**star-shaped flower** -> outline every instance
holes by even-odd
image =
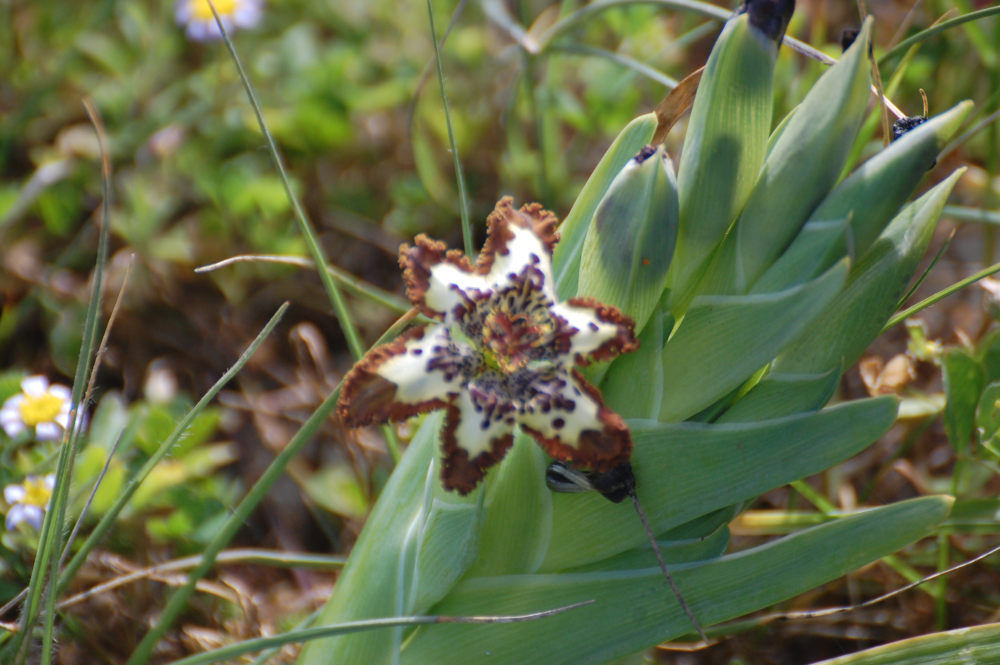
[[[475,266],[457,250],[447,251],[445,245],[419,234],[413,246],[403,245],[399,251],[409,298],[420,311],[441,323],[411,329],[391,343],[373,349],[347,374],[337,408],[341,419],[351,427],[400,420],[441,407],[447,410],[442,436],[443,451],[442,480],[445,487],[466,495],[513,444],[515,425],[533,436],[551,457],[602,473],[628,461],[632,446],[629,430],[620,416],[605,405],[599,392],[574,366],[614,357],[638,347],[631,320],[615,308],[584,298],[557,301],[551,267],[552,249],[557,240],[555,215],[532,203],[515,210],[506,196],[488,218],[488,238]]]

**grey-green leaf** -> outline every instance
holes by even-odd
[[[767,364],[816,317],[821,314],[843,285],[847,272],[846,262],[833,268],[815,280],[794,288],[774,293],[737,296],[698,296],[663,349],[663,370],[666,383],[658,419],[667,422],[683,420],[705,408],[737,387],[754,373]]]
[[[584,186],[571,209],[559,227],[560,239],[553,252],[553,269],[557,293],[561,299],[568,299],[576,294],[581,254],[585,238],[598,205],[613,181],[622,169],[651,139],[657,124],[655,113],[648,113],[632,120],[619,134],[603,156]]]
[[[853,140],[864,118],[869,94],[869,67],[867,52],[873,22],[869,17],[855,42],[839,61],[821,76],[781,130],[770,148],[762,170],[744,208],[726,241],[710,281],[716,286],[708,288],[707,293],[745,293],[793,239],[811,212],[829,192],[836,181],[847,158]]]
[[[655,150],[645,149],[628,162],[613,182],[598,206],[585,239],[580,267],[578,295],[592,298],[618,308],[634,320],[636,332],[641,331],[663,293],[676,239],[679,214],[676,183],[671,164],[662,147]]]
[[[893,312],[927,247],[945,202],[958,179],[965,171],[959,169],[915,201],[909,204],[895,217],[876,242],[852,269],[848,283],[822,315],[809,325],[775,362],[774,370],[789,373],[820,373],[834,368],[841,369],[853,364],[878,334]]]
[[[891,397],[851,402],[816,412],[761,422],[716,425],[683,423],[669,425],[644,422],[630,423],[635,444],[633,463],[639,495],[654,531],[658,533],[826,468],[862,450],[890,427],[896,416],[896,403]],[[552,538],[542,571],[561,570],[611,556],[641,544],[646,537],[630,504],[612,504],[596,493],[553,496]]]
[[[537,661],[538,653],[547,653],[545,661],[552,664],[597,665],[690,632],[690,624],[655,567],[620,571],[491,577],[465,580],[433,612],[451,615],[482,615],[537,611],[593,599],[593,604],[538,621],[503,625],[454,625],[419,628],[399,659],[402,665],[489,663],[496,665],[520,665]],[[951,503],[950,497],[925,497],[869,510],[813,527],[759,547],[698,564],[674,567],[673,575],[698,618],[708,626],[784,600],[886,555],[927,534],[946,516]],[[554,639],[560,644],[557,650],[551,649]]]
[[[773,75],[777,46],[749,24],[747,14],[742,14],[729,20],[724,27],[706,64],[693,105],[678,169],[678,184],[681,218],[676,250],[668,283],[671,290],[671,308],[678,316],[690,301],[694,289],[704,273],[709,259],[747,199],[764,161],[771,124],[773,100]]]
[[[819,271],[850,249],[854,256],[862,256],[869,248],[923,178],[946,141],[952,136],[972,108],[972,102],[965,100],[946,112],[934,117],[906,134],[857,168],[835,188],[810,216],[809,220],[829,220],[850,218],[851,235],[848,246],[844,244],[833,246],[824,261],[816,266]]]

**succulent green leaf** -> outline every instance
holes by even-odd
[[[817,410],[827,403],[832,396],[840,380],[839,372],[831,370],[823,374],[793,375],[769,374],[717,419],[717,423],[758,421],[782,417],[791,414]]]
[[[576,295],[582,248],[595,211],[619,172],[650,141],[658,123],[654,113],[648,113],[634,119],[622,130],[604,155],[583,187],[573,206],[559,227],[560,239],[553,252],[553,268],[557,294],[564,300]]]
[[[660,424],[647,421],[630,423],[635,447],[632,457],[638,493],[655,533],[663,531],[826,468],[858,452],[887,430],[895,420],[896,404],[891,397],[850,402],[820,411],[761,422],[716,425],[695,423]],[[609,557],[640,545],[646,537],[629,503],[613,504],[597,494],[553,494],[552,538],[542,571],[557,571]]]
[[[723,555],[730,540],[728,525],[724,524],[701,537],[677,540],[658,538],[658,544],[665,562],[669,565],[674,565],[717,558]],[[658,562],[648,542],[624,553],[566,572],[618,571],[632,569],[651,568],[658,566]],[[733,509],[727,508],[710,514],[705,518],[721,515],[727,522],[735,517]]]
[[[356,544],[335,588],[334,594],[317,621],[330,624],[358,619],[422,613],[446,594],[471,563],[476,553],[480,522],[479,491],[464,497],[443,490],[438,479],[437,446],[443,411],[425,419],[385,488]],[[313,642],[305,647],[299,662],[304,665],[334,662],[371,663],[390,663],[398,651],[403,635],[403,627],[376,632],[365,632]]]
[[[521,433],[501,465],[487,476],[487,489],[485,493],[485,517],[480,537],[479,554],[467,573],[472,576],[532,572],[538,569],[548,548],[552,516],[551,493],[542,481],[548,461],[542,450],[531,437]]]
[[[854,43],[837,63],[823,74],[780,130],[769,149],[766,160],[747,202],[731,232],[727,237],[706,291],[710,293],[745,293],[794,238],[813,209],[822,201],[836,181],[847,158],[852,141],[863,121],[869,96],[869,66],[867,55],[873,22],[869,17]]]
[[[847,273],[846,261],[811,282],[781,292],[738,296],[699,296],[694,299],[688,312],[665,345],[663,352],[663,373],[666,383],[658,419],[667,422],[683,420],[700,411],[739,386],[748,378],[767,364],[816,317],[821,314],[844,284]]]
[[[952,348],[945,354],[942,363],[944,388],[947,400],[944,412],[944,422],[946,433],[953,447],[958,451],[967,451],[975,425],[976,412],[984,382],[983,369],[974,357],[963,348]]]
[[[821,264],[834,246],[846,246],[844,239],[847,233],[848,218],[836,220],[819,220],[807,222],[792,243],[753,286],[750,293],[764,293],[785,289],[809,280],[816,274],[817,266]]]
[[[955,170],[951,175],[901,211],[853,268],[848,282],[823,314],[812,322],[776,360],[775,371],[791,373],[815,373],[848,367],[859,357],[881,330],[886,320],[891,316],[924,254],[945,202],[958,179],[965,172],[965,168]]]
[[[773,100],[773,74],[777,53],[777,45],[749,23],[747,14],[740,14],[726,23],[710,55],[695,96],[678,169],[680,224],[676,250],[668,283],[671,290],[671,308],[676,313],[682,312],[707,267],[707,263],[749,195],[763,163],[770,131]]]
[[[579,665],[601,664],[689,632],[690,625],[656,567],[616,571],[491,577],[464,580],[433,612],[451,615],[481,615],[536,611],[593,599],[594,604],[538,621],[503,625],[450,625],[419,628],[401,653],[401,665],[433,663],[443,665],[488,662],[500,665],[537,662],[539,653],[549,654],[546,661]],[[926,536],[948,513],[951,497],[924,497],[858,513],[813,527],[758,547],[699,564],[675,567],[672,573],[696,615],[705,626],[727,620],[796,595],[894,551],[920,537]],[[558,652],[551,648],[558,641]]]
[[[583,246],[577,295],[594,298],[601,302],[616,306],[633,319],[637,332],[642,330],[662,295],[676,239],[679,212],[675,179],[669,158],[661,147],[655,150],[645,149],[628,162],[612,183],[596,210]]]
[[[947,140],[953,135],[972,108],[972,102],[964,101],[912,130],[861,165],[839,184],[810,215],[810,220],[830,220],[850,217],[850,238],[848,243],[832,246],[824,261],[816,266],[818,271],[845,254],[849,247],[854,256],[862,256],[881,233],[887,222],[893,218],[931,166]]]
[[[945,632],[937,632],[894,642],[848,655],[822,661],[814,665],[930,665],[983,664],[1000,662],[1000,624],[993,623],[970,627],[965,627]]]

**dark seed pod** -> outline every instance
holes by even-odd
[[[908,132],[927,121],[927,118],[919,116],[900,118],[892,125],[892,140],[894,141],[900,138]]]
[[[859,29],[849,28],[843,30],[841,35],[840,42],[843,51],[846,51],[854,42],[859,34]]]
[[[739,13],[749,13],[751,24],[760,30],[771,39],[780,45],[795,8],[795,0],[746,0]]]

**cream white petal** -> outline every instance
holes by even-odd
[[[428,288],[423,300],[427,307],[437,312],[444,313],[447,319],[456,306],[466,304],[469,299],[480,293],[486,292],[489,287],[488,283],[483,277],[473,273],[467,272],[449,262],[440,262],[431,268]]]
[[[604,344],[619,335],[621,327],[617,324],[603,321],[598,318],[592,308],[561,303],[552,307],[553,313],[566,321],[568,327],[575,330],[570,339],[571,347],[567,356],[567,364],[572,364],[577,355],[584,358]]]
[[[514,426],[514,418],[496,412],[490,413],[485,412],[481,404],[475,403],[469,391],[463,391],[458,395],[453,404],[458,409],[460,417],[457,426],[454,430],[454,437],[456,445],[467,452],[470,459],[490,450],[494,442],[512,434]]]
[[[5,486],[3,493],[5,502],[12,505],[21,501],[26,495],[26,489],[21,485],[15,484]]]
[[[35,436],[38,441],[50,441],[59,440],[62,436],[63,432],[63,428],[52,422],[44,422],[36,424],[35,428]]]
[[[33,375],[22,380],[21,387],[24,394],[34,397],[39,397],[45,394],[49,386],[49,382],[46,376],[40,375]]]
[[[521,274],[527,266],[535,266],[543,275],[542,290],[550,299],[555,300],[550,254],[541,240],[535,232],[527,228],[512,225],[508,227],[514,236],[506,244],[507,255],[497,252],[486,280],[492,289],[502,288],[511,282],[511,276]]]
[[[441,399],[460,390],[466,378],[459,373],[447,371],[463,360],[462,352],[465,348],[453,342],[447,327],[439,325],[430,328],[421,339],[411,340],[406,344],[405,353],[389,357],[375,369],[375,374],[396,385],[395,401],[406,404],[420,403],[435,399]]]

